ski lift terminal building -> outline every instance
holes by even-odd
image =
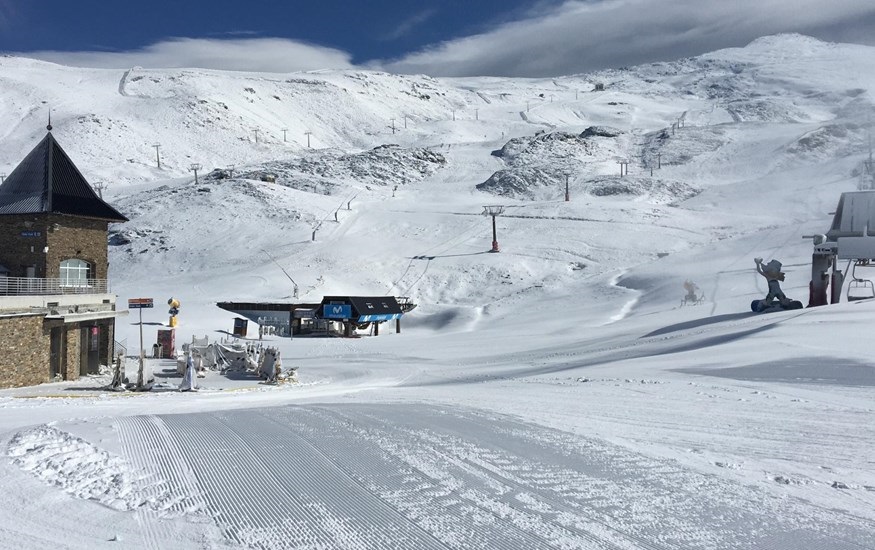
[[[320,303],[296,304],[283,303],[217,302],[218,307],[241,316],[258,324],[275,327],[279,334],[287,336],[333,332],[333,325],[340,324],[342,336],[352,336],[356,329],[373,328],[374,335],[378,335],[380,324],[395,320],[396,332],[400,332],[400,318],[417,306],[406,297],[384,296],[371,297],[351,296],[325,296]]]

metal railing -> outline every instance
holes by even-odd
[[[0,296],[56,295],[67,294],[103,294],[108,293],[109,288],[107,279],[66,280],[68,279],[54,278],[8,277],[0,276]]]
[[[127,356],[127,339],[122,340],[124,341],[113,340],[113,352],[112,357],[117,357],[118,355]]]

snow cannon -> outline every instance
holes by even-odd
[[[176,298],[171,297],[167,303],[170,307],[168,311],[170,316],[169,321],[169,326],[174,329],[177,325],[177,316],[179,311],[180,303]]]

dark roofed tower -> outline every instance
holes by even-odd
[[[33,277],[51,279],[106,279],[108,266],[107,249],[108,223],[128,221],[125,217],[97,195],[49,131],[44,139],[30,152],[0,186],[0,264],[7,268],[11,277]]]
[[[111,365],[114,359],[115,317],[128,312],[116,312],[116,296],[110,293],[107,282],[108,262],[107,232],[110,223],[127,221],[125,217],[97,195],[52,135],[48,133],[0,185],[0,333],[7,335],[0,339],[0,387],[29,385],[58,379],[71,380],[85,374],[97,374],[101,365]]]

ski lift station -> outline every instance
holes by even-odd
[[[847,285],[846,300],[851,301],[871,298],[875,297],[875,288],[871,280],[863,278],[861,274],[869,268],[875,268],[875,190],[844,192],[840,197],[830,230],[824,235],[805,236],[813,239],[814,247],[812,262],[812,279],[810,285],[809,307],[840,302],[845,279],[849,272],[851,278]],[[840,263],[848,260],[844,270],[839,269]]]
[[[374,336],[379,335],[380,325],[386,322],[395,321],[395,332],[400,333],[402,316],[416,307],[407,297],[382,296],[374,297],[348,296],[327,296],[317,303],[218,302],[217,307],[236,314],[257,324],[261,327],[270,327],[277,335],[292,337],[300,335],[322,335],[354,337],[357,330],[369,330]]]

